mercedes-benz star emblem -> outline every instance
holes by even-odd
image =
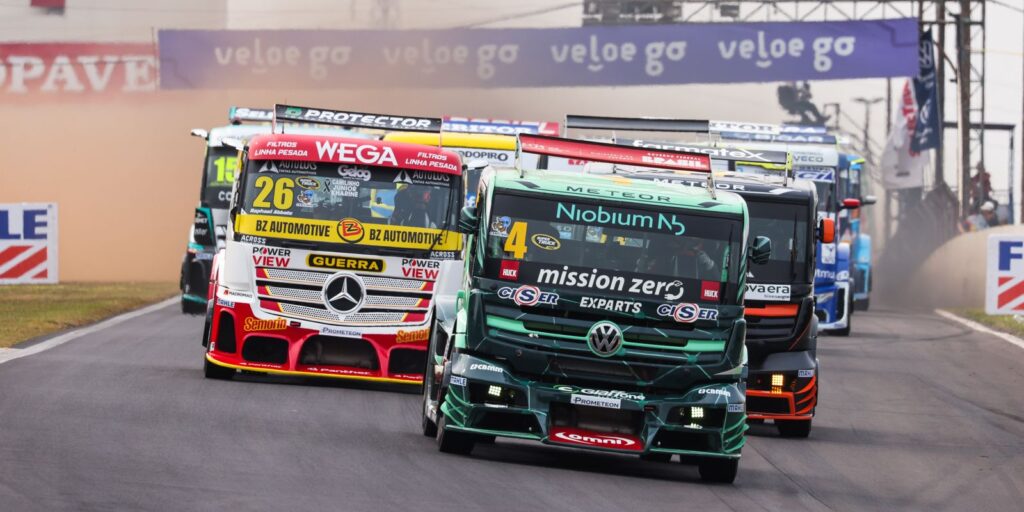
[[[366,295],[363,280],[358,276],[348,272],[339,272],[328,278],[323,287],[323,299],[328,309],[340,315],[346,315],[358,310],[363,303]]]
[[[622,347],[622,330],[615,324],[608,321],[602,321],[594,324],[591,328],[588,334],[588,346],[597,355],[603,357],[609,357],[618,353]]]

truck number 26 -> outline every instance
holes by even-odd
[[[292,179],[283,177],[276,180],[268,176],[261,176],[256,179],[255,186],[259,189],[259,193],[253,202],[253,207],[260,208],[270,208],[271,204],[268,198],[273,191],[273,207],[282,210],[288,210],[292,208],[294,197],[294,183]]]

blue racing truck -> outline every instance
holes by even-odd
[[[837,139],[834,135],[790,127],[768,124],[720,122],[710,128],[729,144],[739,144],[748,149],[789,150],[793,156],[793,165],[796,178],[814,182],[817,189],[819,219],[833,219],[837,233],[843,232],[843,218],[850,218],[850,212],[860,208],[861,199],[844,195],[840,175],[840,154],[836,147]],[[849,335],[852,323],[853,303],[852,290],[856,290],[855,276],[852,272],[851,245],[837,237],[832,243],[818,242],[814,281],[815,313],[818,318],[820,330],[843,336]]]
[[[852,263],[851,270],[853,283],[852,294],[854,310],[867,310],[870,306],[870,297],[872,286],[872,240],[863,228],[863,212],[860,208],[841,211],[839,221],[841,241],[849,244]],[[861,207],[876,203],[876,196],[864,194],[865,175],[864,170],[865,159],[851,153],[840,153],[839,186],[843,199],[851,198],[859,200]]]

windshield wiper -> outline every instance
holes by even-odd
[[[441,238],[443,233],[445,238],[447,238],[448,227],[451,221],[451,209],[453,202],[462,200],[462,195],[458,194],[454,194],[454,198],[450,199],[445,212],[444,221],[440,229],[441,233],[434,237],[434,241],[428,249],[427,257],[429,258],[431,253],[433,253],[434,249]],[[458,186],[456,190],[460,189],[462,188]],[[451,187],[449,190],[449,194],[451,194]]]
[[[793,231],[790,243],[790,280],[795,279],[795,260],[797,252],[798,221],[798,211],[795,211],[793,221]]]

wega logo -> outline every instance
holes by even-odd
[[[349,143],[330,141],[315,141],[319,159],[324,160],[332,160],[344,163],[357,163],[369,165],[388,165],[397,166],[397,160],[393,150],[387,146],[378,147],[374,145]]]
[[[284,330],[287,326],[286,319],[280,318],[270,320],[266,320],[250,317],[246,317],[243,323],[243,330],[246,332],[263,331]]]
[[[553,442],[599,448],[632,451],[642,451],[643,447],[642,442],[638,437],[626,434],[609,434],[593,432],[572,428],[552,427],[550,431],[549,440]]]

